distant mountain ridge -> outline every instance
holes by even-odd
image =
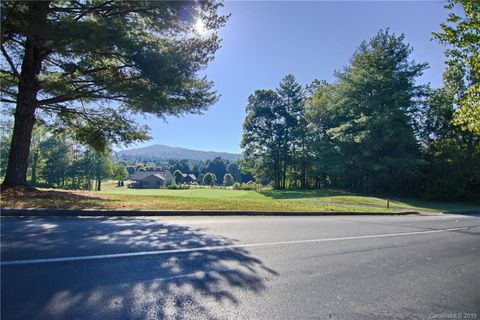
[[[150,146],[119,151],[115,153],[117,158],[134,157],[138,156],[147,157],[151,157],[159,159],[173,159],[180,160],[184,159],[202,161],[211,160],[218,157],[232,161],[237,161],[241,156],[241,154],[223,152],[207,151],[194,150],[185,148],[168,146],[159,144],[155,144]]]

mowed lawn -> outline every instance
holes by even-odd
[[[378,197],[359,195],[333,190],[317,190],[295,191],[265,190],[253,191],[212,188],[205,188],[178,190],[162,189],[130,189],[123,187],[116,187],[114,183],[105,183],[102,191],[59,191],[43,190],[37,194],[8,196],[2,196],[2,208],[21,208],[29,207],[44,208],[126,209],[137,210],[239,210],[252,211],[256,210],[267,211],[341,211],[356,212],[360,211],[373,212],[387,211],[391,212],[406,211],[451,212],[480,212],[480,204],[436,202],[402,199],[390,200],[390,209],[386,208],[387,199]]]

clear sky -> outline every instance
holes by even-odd
[[[447,19],[448,11],[443,8],[445,1],[404,1],[304,2],[294,1],[270,2],[239,1],[225,3],[224,12],[231,12],[231,17],[220,33],[223,40],[222,47],[204,72],[215,82],[215,88],[221,96],[219,101],[203,115],[190,115],[179,118],[169,117],[166,122],[155,118],[140,119],[151,128],[152,140],[135,146],[147,146],[155,143],[211,151],[241,152],[240,143],[247,99],[256,89],[275,88],[283,76],[291,72],[301,84],[305,85],[316,79],[334,81],[333,73],[346,65],[360,42],[371,38],[379,29],[388,27],[396,34],[404,33],[407,41],[414,49],[412,57],[418,62],[428,62],[430,67],[418,81],[425,83],[429,82],[435,87],[441,86],[444,67],[443,49],[432,38],[432,31],[439,31],[439,24]]]

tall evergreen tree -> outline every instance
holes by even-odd
[[[423,87],[415,85],[415,80],[427,68],[427,64],[410,61],[411,47],[405,43],[403,34],[398,37],[386,30],[382,30],[368,42],[363,42],[354,54],[350,65],[337,74],[338,80],[339,99],[336,106],[340,122],[337,126],[328,130],[328,134],[338,146],[344,161],[346,175],[350,181],[350,186],[360,190],[380,192],[397,191],[412,184],[421,162],[411,116],[416,111],[418,104],[416,99],[423,94]]]
[[[310,178],[313,182],[315,187],[324,187],[333,184],[340,184],[339,180],[343,173],[343,159],[336,145],[328,133],[329,129],[336,127],[340,125],[340,118],[335,107],[338,100],[338,86],[334,84],[330,84],[325,81],[321,81],[315,80],[309,87],[310,94],[306,101],[305,106],[306,112],[305,116],[307,123],[308,133],[312,163]]]
[[[306,137],[305,127],[301,125],[304,118],[304,102],[305,94],[303,89],[292,74],[288,74],[281,81],[277,92],[279,96],[281,107],[279,113],[283,122],[283,137],[282,141],[283,155],[283,172],[281,185],[284,189],[286,187],[287,169],[294,163],[292,162],[298,152],[304,160],[305,146],[305,135]],[[304,181],[304,177],[303,175],[302,181]]]
[[[212,0],[194,1],[128,1],[69,0],[65,1],[1,1],[1,51],[5,59],[0,68],[2,101],[16,106],[14,126],[4,187],[26,185],[26,179],[32,131],[36,117],[46,114],[52,115],[58,126],[71,128],[78,139],[89,144],[99,150],[104,150],[109,142],[124,143],[148,138],[144,128],[135,124],[129,116],[129,112],[154,114],[160,116],[202,112],[217,99],[212,83],[205,78],[198,76],[198,71],[207,65],[220,45],[220,41],[215,31],[225,24],[226,18],[217,13],[220,4]],[[208,36],[200,36],[195,31],[195,25],[199,18],[212,33]]]

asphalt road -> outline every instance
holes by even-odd
[[[6,218],[1,219],[1,319],[8,319],[461,319],[480,319],[480,216],[449,216],[337,217],[239,217],[99,218]]]

